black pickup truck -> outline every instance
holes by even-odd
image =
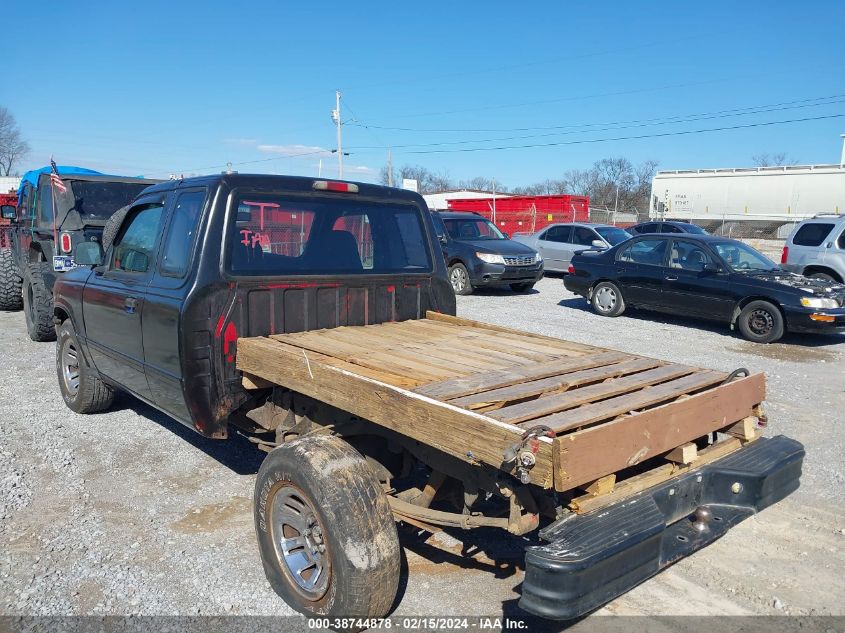
[[[753,422],[763,415],[764,376],[702,370],[457,318],[455,299],[430,213],[419,194],[380,186],[294,177],[228,174],[161,183],[145,190],[132,202],[107,250],[92,241],[76,247],[76,267],[56,281],[54,319],[57,335],[57,379],[64,401],[74,412],[89,413],[108,408],[117,389],[129,392],[205,436],[224,440],[237,431],[268,453],[256,477],[254,504],[256,534],[267,581],[289,605],[333,628],[362,629],[389,613],[399,586],[401,550],[394,519],[424,530],[498,528],[517,536],[540,533],[527,552],[521,606],[551,619],[581,616],[723,534],[731,526],[797,489],[804,452],[800,444],[784,437],[756,438]]]

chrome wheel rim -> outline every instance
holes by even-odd
[[[770,333],[774,326],[774,319],[770,312],[764,309],[756,309],[749,314],[748,321],[748,326],[752,333],[758,336],[763,336]]]
[[[617,295],[614,289],[608,286],[602,286],[596,293],[595,298],[596,304],[599,310],[606,313],[612,311],[615,307],[618,300]]]
[[[77,394],[79,387],[80,372],[78,351],[71,339],[66,339],[62,345],[60,357],[60,363],[63,381],[66,392],[72,397]]]
[[[454,268],[450,274],[450,280],[454,290],[457,292],[463,291],[466,286],[467,280],[467,276],[464,270],[460,268]]]
[[[271,516],[271,533],[279,565],[292,582],[295,589],[307,599],[313,601],[322,597],[327,590],[331,572],[330,559],[325,542],[322,528],[314,508],[299,489],[291,485],[286,485],[279,489],[273,498]]]

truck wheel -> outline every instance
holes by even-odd
[[[74,327],[68,318],[57,329],[56,364],[59,386],[66,405],[72,410],[82,414],[99,412],[111,406],[114,398],[114,390],[101,380],[96,370],[88,365],[81,351]]]
[[[510,288],[515,292],[522,293],[527,292],[534,288],[535,283],[517,283],[513,284],[510,284]]]
[[[16,311],[21,309],[23,305],[22,300],[22,279],[19,268],[15,260],[11,249],[2,249],[0,252],[0,310],[9,311]]]
[[[38,342],[55,341],[57,336],[53,322],[53,300],[51,291],[47,288],[43,273],[49,270],[49,264],[42,262],[30,263],[24,271],[22,292],[24,313],[28,332],[31,339]]]
[[[459,262],[449,268],[449,280],[456,295],[467,295],[472,294],[473,289],[468,272],[465,266]]]
[[[614,317],[621,315],[625,309],[625,303],[621,291],[616,285],[611,282],[601,282],[594,287],[592,293],[590,301],[594,311],[603,316]]]
[[[762,300],[755,300],[746,305],[741,312],[737,319],[737,324],[742,335],[750,341],[761,343],[770,343],[776,341],[784,335],[784,319],[779,309],[770,302]]]
[[[275,592],[297,611],[311,616],[377,618],[387,615],[398,589],[401,552],[396,528],[386,496],[366,460],[351,446],[340,438],[329,436],[309,436],[279,446],[266,457],[257,476],[254,499],[254,516],[259,549],[267,579]]]

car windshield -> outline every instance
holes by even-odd
[[[352,274],[386,274],[430,272],[432,265],[421,211],[416,205],[363,203],[351,199],[303,200],[259,193],[242,195],[233,208],[236,216],[229,226],[229,269],[237,275],[265,276],[323,274],[341,275]]]
[[[632,235],[625,230],[617,227],[594,227],[597,233],[612,246],[615,246],[623,242],[632,237]]]
[[[469,218],[467,219],[444,219],[447,231],[450,237],[457,240],[499,240],[506,239],[504,235],[500,232],[492,222],[482,218]]]
[[[130,203],[141,191],[150,186],[149,182],[115,182],[85,181],[80,180],[70,182],[74,199],[74,207],[83,220],[88,219],[95,219],[104,220],[109,218],[114,212]]]
[[[732,270],[739,272],[758,271],[770,271],[779,268],[776,264],[755,249],[743,243],[735,241],[713,242],[713,247],[716,251]]]

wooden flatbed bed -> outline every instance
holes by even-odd
[[[252,389],[277,385],[296,391],[388,428],[472,464],[484,464],[515,473],[517,464],[506,462],[507,450],[524,442],[524,433],[541,425],[552,430],[530,441],[537,462],[528,471],[531,483],[562,492],[590,486],[645,460],[667,454],[679,468],[708,460],[739,447],[740,441],[716,449],[714,445],[697,454],[690,442],[715,431],[728,432],[744,440],[754,437],[749,425],[766,393],[762,373],[726,381],[728,373],[687,366],[429,312],[426,319],[238,339],[237,367],[244,372],[244,385]]]

